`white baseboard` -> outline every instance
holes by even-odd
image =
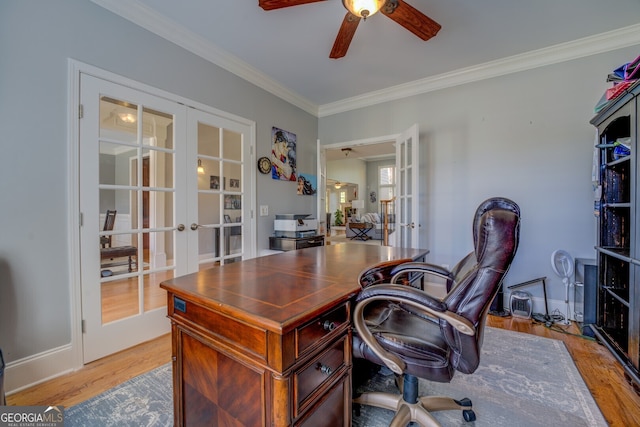
[[[7,396],[14,393],[75,370],[77,369],[73,365],[74,355],[70,344],[16,361],[8,363],[5,368],[4,379],[4,385]]]

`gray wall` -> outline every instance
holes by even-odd
[[[270,127],[276,126],[298,134],[298,171],[316,174],[317,118],[222,69],[85,0],[0,1],[0,128],[2,132],[0,163],[0,197],[3,209],[0,224],[0,346],[8,363],[69,344],[71,337],[71,325],[69,253],[70,247],[68,221],[70,216],[69,171],[67,99],[68,57],[248,119],[256,122],[257,157],[270,154]],[[316,213],[316,198],[296,196],[296,183],[278,181],[257,173],[257,205],[270,205],[269,217],[258,217],[257,228],[258,249],[267,248],[275,212]]]
[[[0,225],[0,345],[8,362],[24,359],[70,343],[71,325],[69,253],[70,249],[68,222],[70,214],[67,96],[67,61],[69,57],[256,122],[257,156],[269,155],[271,126],[276,126],[298,134],[298,171],[315,174],[315,141],[318,136],[324,144],[394,134],[418,122],[424,147],[422,153],[423,246],[432,250],[432,261],[451,264],[471,249],[470,220],[477,203],[495,194],[515,199],[523,209],[522,245],[507,281],[511,283],[543,275],[550,276],[550,297],[562,300],[564,291],[550,269],[549,256],[555,248],[564,248],[575,256],[592,257],[595,238],[590,174],[594,129],[587,123],[606,85],[604,78],[613,68],[637,56],[637,47],[440,91],[319,119],[251,84],[85,0],[0,1],[0,128],[2,132],[0,164],[0,195],[3,207]],[[267,247],[275,213],[315,213],[316,198],[296,196],[296,183],[273,181],[269,176],[257,174],[257,205],[270,205],[269,217],[257,217],[258,250]]]
[[[320,119],[319,138],[325,144],[369,138],[401,132],[414,123],[419,123],[421,147],[421,246],[431,250],[430,261],[452,265],[472,249],[471,230],[472,215],[480,202],[491,196],[506,196],[517,202],[522,210],[522,227],[519,251],[506,280],[507,285],[547,275],[550,298],[564,301],[564,285],[551,269],[550,256],[555,249],[563,248],[576,257],[594,258],[595,228],[591,174],[595,130],[588,122],[594,114],[594,107],[608,85],[604,80],[611,70],[637,56],[637,47],[608,53],[415,96]],[[528,290],[535,296],[543,297],[538,285]],[[535,306],[536,311],[544,312],[544,306]]]

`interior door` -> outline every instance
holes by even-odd
[[[397,187],[395,207],[397,226],[396,246],[407,248],[419,248],[419,203],[418,199],[419,189],[419,172],[418,168],[419,158],[419,139],[418,124],[414,125],[400,134],[396,140],[396,183]]]
[[[251,145],[248,139],[251,130],[244,124],[199,110],[190,109],[188,113],[188,140],[194,140],[195,144],[189,144],[187,153],[188,163],[198,173],[189,175],[193,178],[189,183],[189,206],[197,206],[197,210],[189,215],[189,270],[194,271],[234,262],[255,256],[255,246],[252,242],[253,230],[252,212],[253,208],[250,195],[255,171],[246,165],[253,165]]]
[[[87,75],[80,76],[80,93],[83,116],[80,121],[80,142],[79,183],[82,224],[80,233],[83,333],[83,351],[85,363],[168,332],[171,326],[166,318],[166,292],[158,287],[160,282],[187,272],[187,238],[183,225],[187,213],[185,160],[186,152],[175,141],[184,141],[184,136],[176,133],[176,123],[185,123],[186,108],[180,104]],[[106,231],[104,218],[107,210],[116,211],[114,226]]]
[[[326,177],[326,150],[320,145],[320,141],[317,139],[317,175],[319,178],[317,184],[317,216],[319,223],[319,232],[322,234],[329,235],[330,222],[327,218],[328,207],[327,204]]]

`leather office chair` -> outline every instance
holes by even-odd
[[[456,371],[471,374],[478,368],[486,318],[489,308],[516,253],[519,238],[520,214],[518,205],[505,198],[492,198],[478,206],[474,220],[474,253],[461,261],[457,276],[445,273],[451,280],[451,287],[443,299],[435,298],[419,289],[399,283],[380,283],[369,285],[365,280],[363,289],[357,297],[353,315],[355,330],[353,341],[353,357],[384,365],[397,374],[402,395],[367,392],[354,399],[354,403],[377,406],[397,412],[390,426],[405,426],[413,420],[423,426],[435,426],[440,425],[428,411],[451,410],[462,410],[465,421],[476,420],[470,399],[455,400],[445,397],[418,397],[418,377],[437,382],[450,382]],[[400,263],[396,267],[384,266],[390,282],[397,282],[408,274],[443,274],[443,270],[424,263]],[[361,274],[361,279],[373,277],[366,271]]]

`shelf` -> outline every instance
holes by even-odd
[[[622,208],[629,208],[631,207],[631,203],[627,202],[623,203],[606,203],[602,205],[605,208],[615,208],[613,209]]]
[[[627,164],[630,162],[631,158],[631,156],[627,156],[620,158],[607,163],[606,166],[609,167],[615,167],[618,165],[623,164]]]
[[[603,289],[610,295],[618,301],[628,308],[629,306],[629,302],[625,299],[617,294],[616,292],[621,290],[615,288],[606,286],[602,286],[602,290]]]
[[[596,250],[601,253],[607,255],[614,257],[627,262],[631,262],[635,261],[630,257],[629,248],[620,249],[622,248],[604,247],[596,247]]]

